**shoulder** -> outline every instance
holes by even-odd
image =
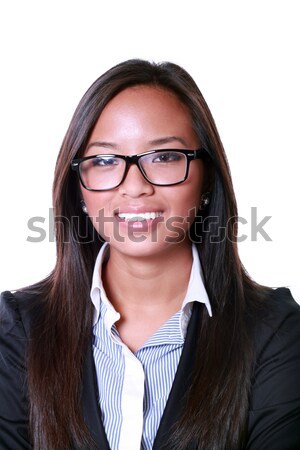
[[[300,306],[293,298],[289,290],[284,287],[271,291],[265,300],[263,307],[263,314],[258,314],[255,326],[255,358],[252,377],[249,410],[248,444],[247,449],[286,449],[299,448],[300,435]]]
[[[300,305],[296,302],[292,296],[291,292],[288,288],[282,287],[275,289],[270,289],[266,300],[268,306],[269,318],[276,319],[280,321],[283,317],[287,317],[293,314],[299,317],[300,313]]]
[[[291,344],[297,342],[300,351],[299,338],[300,340],[300,306],[293,298],[289,289],[285,288],[279,288],[270,291],[264,302],[263,309],[263,314],[257,314],[257,321],[254,326],[255,330],[256,354],[258,358],[267,348],[285,345],[284,342]]]
[[[25,352],[29,336],[28,335],[29,330],[24,327],[24,323],[26,323],[26,318],[24,322],[22,315],[17,295],[11,292],[6,291],[1,294],[0,301],[0,357],[2,364],[0,372],[2,378],[6,371],[10,366],[10,370],[17,368],[18,370],[24,368]]]
[[[296,314],[299,318],[300,312],[300,306],[294,299],[289,289],[282,287],[283,288],[272,289],[269,298],[270,306],[270,310],[271,314],[279,315],[282,319],[283,316],[287,317],[291,314]]]
[[[258,395],[253,398],[253,408],[259,408],[264,402],[272,404],[276,401],[278,403],[292,401],[296,398],[300,399],[300,380],[299,376],[300,370],[300,306],[293,298],[289,290],[284,288],[280,288],[271,292],[266,302],[264,314],[260,317],[255,325],[255,332],[254,336],[255,344],[255,360],[253,378],[253,386]]]
[[[36,318],[41,307],[42,303],[42,298],[38,291],[29,288],[29,289],[12,292],[8,291],[2,292],[0,298],[0,329],[1,335],[11,333],[13,330],[22,329],[24,335],[29,339],[32,323]]]
[[[39,297],[31,290],[21,291],[11,292],[7,291],[2,293],[0,299],[0,382],[5,378],[10,381],[13,373],[20,371],[24,372],[26,365],[26,359],[28,344],[30,340],[31,330],[36,321],[38,314],[40,302]]]
[[[29,415],[28,404],[27,375],[27,348],[29,340],[32,315],[33,311],[32,306],[36,297],[28,295],[24,292],[10,292],[6,291],[1,294],[0,305],[0,431],[0,449],[14,449],[12,448],[32,449],[30,442],[28,431],[28,419]]]

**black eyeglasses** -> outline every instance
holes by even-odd
[[[104,191],[113,189],[119,186],[124,180],[127,174],[129,167],[133,164],[137,165],[142,175],[149,183],[159,186],[169,186],[179,184],[185,181],[188,176],[189,166],[191,161],[197,159],[203,159],[209,155],[205,149],[189,150],[161,149],[163,150],[154,150],[130,156],[119,155],[115,154],[96,155],[75,159],[71,162],[71,168],[78,173],[81,184],[86,189],[92,191]]]

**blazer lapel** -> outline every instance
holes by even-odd
[[[153,450],[163,450],[172,449],[171,445],[167,443],[169,436],[170,438],[171,429],[179,418],[184,407],[184,396],[190,384],[190,379],[194,364],[197,333],[201,313],[203,306],[197,302],[194,302],[193,311],[188,328],[184,346],[175,377],[170,393],[160,424],[153,446]]]
[[[101,418],[101,413],[99,403],[99,397],[97,380],[92,350],[92,341],[88,347],[83,375],[82,406],[83,416],[93,439],[96,445],[94,450],[110,450],[109,446]]]

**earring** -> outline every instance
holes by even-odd
[[[210,201],[210,192],[205,192],[207,193],[202,194],[200,201],[200,205],[199,209],[202,210],[203,210],[209,205]]]
[[[80,202],[80,203],[82,210],[86,215],[88,213],[86,204],[85,203],[82,199]]]

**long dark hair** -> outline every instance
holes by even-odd
[[[82,155],[97,119],[108,102],[121,91],[128,87],[142,84],[157,86],[173,92],[190,111],[194,128],[202,145],[210,153],[211,181],[211,201],[205,215],[216,218],[205,229],[197,219],[192,227],[192,234],[200,237],[197,244],[200,251],[206,286],[214,314],[211,319],[204,310],[199,324],[198,347],[196,351],[197,363],[185,411],[171,437],[172,448],[180,450],[191,448],[191,439],[198,444],[198,449],[241,449],[246,436],[248,400],[251,378],[251,369],[253,357],[251,317],[265,289],[254,283],[248,276],[239,259],[236,242],[236,224],[237,210],[228,163],[213,118],[205,101],[196,84],[187,72],[177,65],[168,62],[157,64],[141,60],[129,60],[112,68],[94,82],[83,97],[75,112],[63,142],[57,161],[53,190],[57,252],[56,266],[48,278],[37,285],[33,290],[39,292],[40,301],[32,331],[28,355],[28,377],[31,432],[35,450],[59,448],[69,449],[75,441],[78,446],[92,448],[92,443],[80,411],[81,378],[85,353],[90,341],[92,322],[92,308],[89,294],[95,257],[103,243],[80,208],[80,192],[77,178],[70,168],[70,162],[76,156]],[[220,230],[226,231],[225,235],[220,234]]]

